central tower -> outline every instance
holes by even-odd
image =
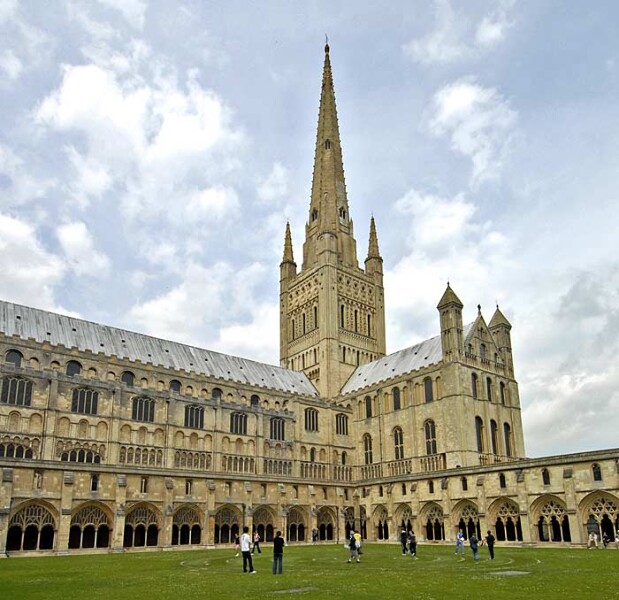
[[[358,365],[369,362],[385,354],[385,334],[383,269],[374,220],[370,222],[369,247],[364,269],[359,268],[352,220],[349,212],[329,50],[326,43],[309,215],[306,225],[302,267],[299,273],[294,262],[290,226],[286,226],[283,260],[280,266],[280,362],[283,367],[304,371],[324,398],[333,399]]]

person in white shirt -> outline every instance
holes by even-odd
[[[249,574],[257,573],[256,572],[253,567],[252,557],[250,547],[251,543],[251,539],[249,534],[249,530],[248,526],[243,526],[243,533],[240,540],[241,550],[243,558],[243,572],[247,574],[248,570],[247,568],[249,565]]]

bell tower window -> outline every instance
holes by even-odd
[[[326,139],[324,145],[325,149],[329,150],[330,148],[331,150],[331,143],[329,139]]]

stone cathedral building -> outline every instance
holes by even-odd
[[[108,552],[228,544],[245,524],[269,541],[280,528],[289,541],[341,540],[353,526],[368,540],[397,540],[401,528],[414,529],[421,541],[453,540],[459,527],[469,536],[491,529],[500,542],[583,544],[589,531],[612,533],[619,525],[619,453],[617,449],[532,459],[526,458],[509,323],[498,307],[488,323],[480,311],[472,323],[463,323],[463,304],[449,284],[437,304],[437,336],[386,356],[384,270],[375,223],[371,221],[367,256],[360,267],[346,188],[329,50],[326,45],[311,194],[301,267],[295,263],[289,225],[286,230],[280,273],[280,366],[265,364],[6,302],[0,303],[0,555],[29,553]]]

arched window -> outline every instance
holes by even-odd
[[[181,383],[177,380],[171,380],[169,384],[169,390],[172,392],[180,393],[181,391]]]
[[[467,491],[468,489],[468,482],[466,477],[462,477],[461,480],[461,485],[462,491]]]
[[[16,367],[20,368],[22,363],[23,357],[22,353],[16,350],[12,349],[6,353],[5,358],[5,363],[12,364]]]
[[[475,420],[476,437],[477,443],[477,450],[480,454],[484,452],[483,429],[483,421],[481,417],[477,416],[476,415]]]
[[[357,332],[358,332],[358,310],[355,309],[354,312],[354,331]]]
[[[425,402],[427,403],[432,402],[434,398],[433,395],[433,389],[432,380],[429,376],[424,379],[424,386]]]
[[[595,463],[592,466],[593,481],[602,481],[602,474],[601,469],[599,464]]]
[[[97,415],[98,396],[98,392],[96,391],[84,388],[77,388],[73,390],[72,399],[71,411],[75,413],[91,415]]]
[[[67,363],[66,368],[66,375],[71,376],[80,375],[82,370],[82,365],[77,361],[72,360]]]
[[[478,397],[478,377],[476,373],[472,373],[471,376],[471,381],[472,395],[473,399],[477,399]]]
[[[342,465],[346,465],[347,458],[347,454],[346,451],[343,451],[341,455],[341,463]]]
[[[212,391],[212,398],[216,400],[220,400],[222,397],[222,390],[219,388],[214,388]]]
[[[1,379],[2,385],[0,395],[0,404],[6,404],[20,406],[31,406],[33,383],[26,379],[19,377],[5,377]]]
[[[491,377],[487,377],[486,382],[487,399],[488,401],[492,401],[493,397],[492,389],[493,389]]]
[[[235,412],[230,415],[230,429],[231,433],[243,435],[247,435],[247,416],[245,413]]]
[[[270,439],[282,441],[285,439],[285,424],[283,419],[278,417],[272,417],[270,420]]]
[[[64,462],[90,463],[101,464],[101,456],[97,452],[86,449],[76,449],[64,452],[60,456],[60,460]]]
[[[135,382],[135,376],[133,372],[129,371],[124,371],[121,375],[121,382],[130,387],[133,387]]]
[[[252,407],[256,407],[259,406],[260,400],[259,396],[254,394],[250,398],[250,404]]]
[[[316,221],[318,218],[318,211],[317,209],[313,209],[311,213],[311,219],[312,221]]]
[[[506,479],[504,474],[500,472],[499,477],[499,484],[500,488],[506,488]]]
[[[204,429],[204,408],[200,406],[193,405],[189,405],[185,407],[185,427],[197,429]]]
[[[314,329],[318,327],[318,310],[317,306],[314,306],[313,309],[314,325]]]
[[[512,457],[512,446],[511,427],[508,423],[504,423],[504,431],[505,445],[506,457]]]
[[[155,408],[155,400],[145,397],[137,397],[132,399],[132,419],[137,421],[148,422],[154,422]]]
[[[364,457],[364,464],[368,465],[373,463],[372,442],[372,437],[368,434],[363,435]]]
[[[480,358],[483,360],[485,360],[487,356],[487,350],[485,344],[481,343],[483,344],[480,344]]]
[[[550,473],[548,469],[543,467],[542,472],[542,476],[543,484],[546,485],[550,485]]]
[[[398,387],[394,387],[392,391],[393,397],[393,407],[394,411],[397,411],[401,409],[401,401],[400,390]]]
[[[505,385],[502,381],[500,384],[500,400],[501,404],[505,405],[506,403],[506,389]]]
[[[498,455],[498,428],[497,424],[495,420],[491,420],[491,436],[492,452],[494,455]]]
[[[95,492],[98,491],[99,483],[99,476],[95,474],[93,474],[92,476],[91,474],[91,479],[90,490]]]
[[[345,324],[345,309],[344,305],[341,305],[340,308],[340,327],[342,327],[343,328]]]
[[[394,446],[395,460],[399,460],[404,458],[403,443],[403,432],[400,427],[396,427],[393,432],[394,440]]]
[[[306,332],[306,316],[305,311],[302,315],[302,334],[305,334]]]
[[[432,455],[437,454],[437,450],[436,429],[434,421],[429,420],[424,423],[424,428],[426,443],[426,455]]]
[[[324,145],[326,150],[331,149],[331,143],[329,139],[326,139]]]
[[[348,419],[347,415],[343,414],[336,414],[336,434],[348,436]]]
[[[371,316],[369,313],[367,316],[367,334],[370,338],[372,336],[371,323]]]
[[[312,432],[317,432],[319,428],[318,417],[318,411],[313,408],[305,408],[305,430]]]

